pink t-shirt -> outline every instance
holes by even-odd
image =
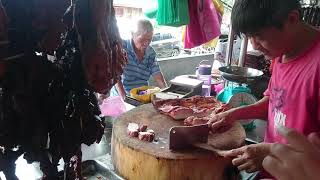
[[[269,101],[268,124],[265,136],[265,142],[274,143],[272,142],[286,143],[285,139],[277,134],[276,127],[281,125],[286,127],[295,129],[306,136],[312,132],[320,132],[320,37],[311,47],[294,60],[287,63],[281,63],[281,58],[275,59],[273,69],[271,80],[270,80],[268,89],[265,91],[264,95],[270,97]]]

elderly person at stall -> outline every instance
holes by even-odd
[[[136,24],[133,32],[132,33],[132,39],[123,41],[123,46],[127,53],[128,57],[128,63],[124,70],[121,82],[119,82],[112,88],[111,92],[111,96],[115,96],[119,95],[124,99],[126,95],[130,93],[130,90],[134,88],[143,86],[148,85],[148,79],[152,76],[160,88],[166,88],[166,83],[163,76],[157,61],[156,60],[156,54],[154,50],[150,45],[150,43],[153,37],[153,27],[150,21],[146,20],[139,20]]]

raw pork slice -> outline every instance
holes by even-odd
[[[129,136],[132,137],[138,137],[139,133],[139,125],[136,123],[129,123],[128,126],[127,131]]]
[[[216,114],[225,110],[228,109],[226,105],[218,101],[216,98],[212,97],[193,96],[193,97],[182,99],[157,100],[153,101],[153,104],[155,108],[156,109],[160,112],[169,116],[176,120],[183,120],[191,116],[200,117],[205,117],[213,113]]]
[[[154,131],[150,129],[150,130],[145,131],[147,132],[139,132],[139,134],[138,138],[141,140],[149,142],[152,142],[155,136],[155,135]]]
[[[146,131],[148,126],[144,124],[139,127],[139,131],[142,132]]]

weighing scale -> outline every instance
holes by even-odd
[[[251,90],[247,87],[247,83],[258,78],[263,75],[263,72],[255,69],[237,66],[226,66],[224,67],[220,67],[219,70],[222,76],[226,81],[226,85],[224,89],[217,95],[217,99],[222,102],[231,105],[233,108],[252,104],[257,102],[257,98],[256,98],[251,94]],[[240,120],[241,124],[244,126],[245,130],[250,131],[255,128],[254,119],[250,120]]]
[[[202,87],[203,81],[185,76],[182,75],[170,80],[170,84],[171,84],[168,88],[164,89],[159,92],[154,94],[154,98],[159,99],[170,99],[185,98],[197,95],[201,95],[202,91]]]

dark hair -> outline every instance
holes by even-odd
[[[231,20],[233,29],[234,29],[236,35],[240,35],[241,33],[248,34],[253,34],[266,27],[274,27],[281,28],[288,15],[290,11],[295,10],[301,11],[301,6],[299,0],[236,0],[232,10]]]

